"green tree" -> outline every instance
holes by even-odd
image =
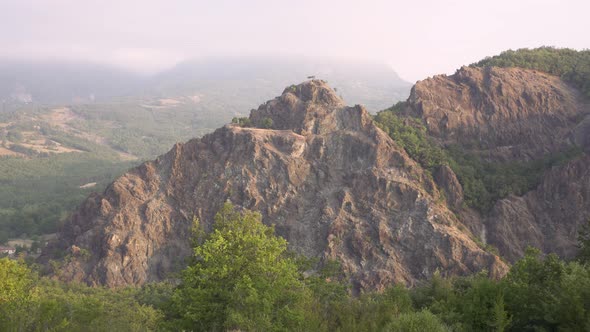
[[[385,327],[382,331],[401,332],[421,332],[425,331],[434,332],[444,332],[451,331],[448,327],[443,324],[439,318],[427,310],[422,311],[402,314]]]
[[[28,315],[29,311],[37,297],[37,289],[35,285],[36,276],[21,262],[2,257],[0,260],[0,330],[5,331],[23,331],[27,330],[30,322]]]
[[[408,290],[403,286],[397,285],[386,289],[382,292],[368,292],[355,296],[348,296],[341,298],[335,298],[330,301],[329,315],[322,315],[322,319],[329,321],[326,327],[326,331],[341,331],[360,332],[381,331],[399,315],[413,312],[412,303]]]
[[[135,297],[137,290],[132,288],[120,289],[109,289],[98,287],[92,287],[76,284],[65,284],[43,279],[38,285],[40,294],[38,304],[30,314],[33,323],[30,330],[80,331],[153,331],[158,328],[162,313],[149,306],[138,303]]]
[[[563,264],[559,261],[555,255],[550,255],[544,261],[540,256],[540,251],[529,247],[524,258],[517,262],[512,268],[505,281],[507,288],[507,304],[513,316],[512,328],[519,330],[531,330],[535,329],[554,330],[558,327],[557,309],[558,303],[556,295],[559,290],[559,285],[561,277],[564,272]]]
[[[272,128],[274,123],[272,119],[268,117],[266,117],[261,120],[260,127],[264,129],[270,129]]]
[[[504,292],[502,285],[496,281],[489,279],[486,274],[480,274],[475,276],[466,278],[458,279],[454,287],[456,295],[453,305],[458,313],[458,319],[464,330],[471,331],[479,331],[502,332],[507,328],[510,322],[509,316],[505,307]]]
[[[72,284],[68,285],[61,283],[40,278],[22,262],[5,258],[0,260],[0,331],[152,331],[156,329],[161,318],[162,314],[151,307],[138,303],[134,296],[136,291],[132,289],[111,290],[98,287],[94,288],[82,285]]]
[[[554,331],[558,330],[571,331],[582,331],[590,329],[590,270],[574,262],[567,264],[553,254],[542,257],[538,249],[528,249],[524,258],[517,262],[511,269],[504,281],[506,307],[512,316],[511,331]]]
[[[203,244],[194,248],[194,262],[182,273],[182,283],[173,296],[173,310],[177,317],[175,328],[191,330],[212,331],[237,329],[250,331],[305,330],[310,321],[305,315],[311,300],[311,293],[300,279],[300,275],[294,260],[286,256],[287,244],[285,240],[274,235],[274,228],[263,225],[259,213],[249,211],[237,212],[230,203],[226,203],[215,217],[214,229],[205,240]]]
[[[410,118],[404,118],[397,115],[402,111],[406,103],[400,102],[390,108],[379,112],[375,117],[376,124],[383,130],[398,144],[405,149],[408,154],[425,168],[431,171],[437,167],[448,163],[448,155],[428,137],[425,126],[418,119]]]

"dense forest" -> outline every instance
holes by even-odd
[[[541,256],[537,249],[529,249],[525,257],[513,265],[509,273],[501,280],[490,279],[485,272],[466,277],[444,277],[436,272],[431,279],[409,289],[397,284],[381,292],[362,292],[357,296],[351,296],[351,289],[337,263],[328,261],[321,264],[287,252],[287,241],[274,235],[274,228],[262,225],[260,213],[236,210],[228,202],[216,216],[213,231],[206,236],[196,220],[194,224],[194,255],[183,272],[166,282],[146,285],[140,288],[109,289],[89,287],[77,284],[65,284],[38,276],[35,266],[29,267],[22,261],[0,259],[0,331],[143,331],[156,330],[217,331],[232,330],[255,331],[560,331],[582,331],[590,329],[590,226],[581,232],[579,240],[581,249],[578,261],[564,262],[554,255]]]

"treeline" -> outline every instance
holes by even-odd
[[[0,258],[0,331],[148,331],[153,330],[172,331],[384,331],[586,331],[590,326],[590,227],[580,235],[581,253],[579,261],[565,262],[552,255],[542,256],[536,249],[529,249],[525,257],[516,263],[502,280],[489,279],[485,272],[467,277],[442,278],[437,272],[430,280],[410,289],[396,284],[380,293],[364,292],[357,296],[350,296],[350,287],[336,262],[326,262],[321,269],[314,269],[315,263],[290,254],[285,240],[274,235],[274,229],[262,224],[260,214],[248,211],[237,212],[231,204],[226,204],[216,217],[213,232],[205,236],[197,221],[194,228],[194,256],[187,267],[174,282],[150,284],[143,287],[112,290],[75,285],[67,285],[39,277],[21,262]]]
[[[138,290],[134,289],[111,290],[103,288],[94,288],[74,284],[68,285],[40,277],[22,262],[3,258],[0,261],[0,330],[5,331],[151,331],[155,330],[162,316],[160,312],[148,305],[143,305],[136,300]]]
[[[398,116],[399,112],[405,107],[405,103],[401,102],[392,107],[377,114],[374,119],[377,125],[382,129],[414,159],[430,172],[443,165],[448,165],[457,176],[464,190],[464,200],[467,205],[484,213],[489,211],[498,200],[506,197],[511,194],[522,195],[536,187],[540,182],[545,171],[554,166],[559,165],[582,155],[583,151],[577,147],[573,147],[558,154],[527,162],[514,161],[510,162],[491,162],[484,160],[476,154],[467,152],[457,146],[441,147],[428,136],[427,131],[420,119]]]
[[[572,49],[557,48],[551,47],[539,47],[541,48],[511,50],[503,52],[499,55],[487,58],[471,65],[479,67],[489,66],[508,67],[517,67],[542,71],[561,77],[564,81],[569,82],[582,91],[588,97],[590,97],[590,50],[577,51]]]

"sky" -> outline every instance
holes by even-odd
[[[100,62],[124,67],[138,72],[151,73],[171,67],[180,61],[196,57],[255,55],[319,56],[383,62],[389,64],[403,78],[412,82],[437,74],[451,74],[458,68],[508,49],[528,47],[551,46],[584,49],[590,48],[590,0],[464,0],[450,1],[438,0],[373,1],[291,0],[208,0],[0,0],[0,57],[41,60],[54,59]]]

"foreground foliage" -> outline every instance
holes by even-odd
[[[134,297],[137,291],[132,289],[120,290],[110,290],[102,288],[93,288],[81,285],[67,285],[40,278],[21,262],[10,260],[4,257],[0,262],[0,331],[146,331],[155,330],[162,314],[150,306],[140,304]]]
[[[337,262],[325,261],[319,269],[316,262],[288,254],[285,240],[274,235],[273,229],[262,224],[258,213],[246,211],[237,213],[229,203],[217,215],[214,230],[204,238],[202,232],[196,232],[194,258],[182,274],[181,282],[148,284],[142,287],[111,290],[74,284],[68,285],[38,277],[33,270],[20,261],[0,259],[0,331],[223,331],[230,330],[253,331],[522,331],[590,331],[590,267],[583,259],[589,245],[586,232],[581,235],[580,261],[566,262],[553,255],[542,256],[537,249],[529,249],[524,258],[516,263],[502,280],[489,279],[485,272],[466,277],[443,278],[438,272],[429,280],[410,289],[397,284],[379,293],[366,291],[352,297],[350,287]]]
[[[311,300],[311,294],[301,279],[294,260],[285,256],[287,248],[286,240],[275,236],[273,229],[262,224],[260,213],[247,211],[243,214],[236,212],[231,204],[226,203],[220,212],[216,215],[214,229],[207,237],[204,243],[195,248],[195,261],[183,272],[181,285],[175,292],[172,298],[173,309],[178,315],[175,324],[178,329],[195,329],[207,331],[240,330],[306,330],[306,306]]]

